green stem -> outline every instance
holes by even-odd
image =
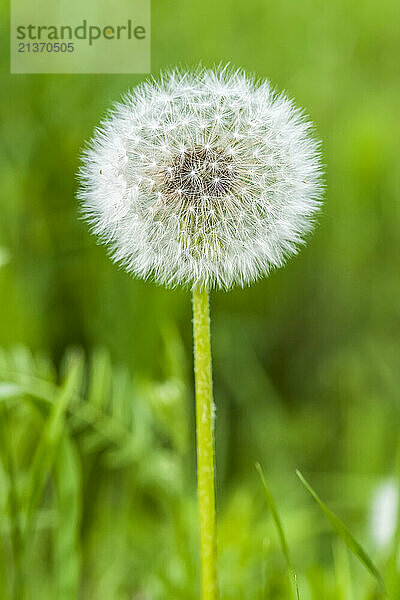
[[[195,365],[196,422],[197,462],[197,473],[200,525],[202,600],[218,600],[216,533],[214,463],[213,418],[212,378],[210,333],[209,298],[207,290],[194,289],[193,294],[194,353]]]

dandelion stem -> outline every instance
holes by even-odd
[[[217,600],[218,596],[217,571],[216,525],[215,502],[213,416],[212,377],[210,333],[209,296],[206,290],[194,289],[193,294],[194,350],[195,372],[196,420],[197,462],[197,474],[200,527],[202,600]]]

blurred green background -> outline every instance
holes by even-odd
[[[400,295],[399,262],[400,225],[399,180],[400,4],[395,0],[216,1],[152,0],[152,73],[168,66],[226,61],[269,79],[304,106],[316,124],[326,166],[326,202],[318,227],[301,253],[285,267],[249,289],[212,294],[213,342],[217,422],[218,506],[221,586],[224,600],[294,598],[255,464],[262,463],[282,518],[298,576],[302,600],[380,598],[373,579],[344,548],[294,474],[299,467],[331,507],[346,522],[384,572],[392,598],[400,597],[397,564],[399,532],[397,526],[400,406]],[[184,291],[170,291],[131,278],[114,266],[78,217],[76,199],[78,157],[85,140],[112,103],[143,76],[8,75],[8,36],[3,35],[1,103],[0,314],[0,418],[1,422],[0,519],[2,546],[0,558],[0,598],[125,600],[198,599],[198,530],[195,489],[190,295]],[[8,9],[2,4],[2,30],[8,30]]]

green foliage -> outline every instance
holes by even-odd
[[[23,347],[12,351],[0,353],[2,447],[4,504],[9,506],[7,521],[3,520],[3,540],[6,554],[11,551],[1,585],[11,599],[24,589],[27,598],[75,598],[83,585],[88,597],[125,597],[121,586],[134,589],[144,585],[143,574],[135,580],[135,574],[146,554],[151,554],[159,540],[182,519],[179,510],[186,474],[187,436],[184,432],[177,436],[174,427],[187,427],[185,386],[175,373],[161,384],[134,383],[124,369],[113,368],[106,352],[98,350],[88,362],[79,351],[68,352],[58,375],[49,362],[31,354]],[[173,585],[155,560],[155,572],[145,574],[150,579],[149,589],[157,588],[157,579],[167,578],[167,585]],[[103,546],[105,564],[90,564],[102,557],[96,553],[100,539]],[[146,546],[147,524],[154,535],[151,544]],[[164,534],[160,523],[168,514],[168,525]],[[113,565],[108,564],[107,548],[112,548]],[[130,536],[135,537],[135,546],[127,553]],[[97,591],[99,571],[106,580]],[[46,555],[51,556],[52,568],[49,573]],[[152,522],[153,511],[158,517]],[[190,559],[184,556],[189,568]]]
[[[0,583],[5,599],[26,598],[118,598],[147,597],[156,600],[170,597],[195,600],[198,596],[198,523],[192,450],[189,443],[191,428],[187,412],[188,398],[184,365],[175,361],[161,382],[132,378],[124,368],[114,366],[105,350],[98,350],[88,359],[76,349],[67,353],[57,371],[49,360],[18,347],[9,351],[0,351],[1,438],[0,501],[3,516],[1,534],[5,568],[0,572]],[[284,488],[278,472],[273,477],[280,496],[282,519],[260,466],[261,485],[255,481],[239,482],[226,494],[219,511],[219,557],[222,593],[225,599],[252,598],[310,599],[348,597],[354,584],[364,600],[381,597],[371,586],[371,581],[334,545],[334,560],[323,558],[331,540],[295,488],[295,482],[284,478]],[[346,527],[326,506],[303,480],[333,525],[333,529],[376,577],[381,578],[371,560]],[[379,557],[388,567],[392,589],[399,584],[397,571],[392,568],[392,557],[398,554],[398,543],[387,556],[387,550]],[[165,338],[166,348],[175,347],[177,357],[182,356],[176,334],[170,329]],[[272,518],[270,522],[262,497],[262,487]],[[295,495],[289,503],[283,488]],[[354,498],[350,490],[347,501],[354,505]],[[298,564],[299,581],[295,574],[294,563]],[[286,564],[281,563],[280,547]]]
[[[389,476],[399,483],[400,378],[398,249],[400,245],[398,74],[400,3],[396,0],[350,0],[287,2],[272,0],[201,2],[152,0],[152,63],[154,73],[168,65],[226,60],[268,78],[306,108],[317,125],[327,170],[326,204],[317,230],[297,258],[250,289],[214,294],[211,300],[216,404],[219,559],[223,600],[291,600],[286,563],[254,464],[263,465],[296,570],[301,600],[373,600],[378,595],[376,582],[338,538],[300,486],[294,471],[299,467],[383,573],[389,598],[399,598],[400,519],[393,519],[391,536],[380,542],[371,525],[371,503],[376,490]],[[198,544],[193,417],[191,310],[189,296],[184,291],[167,291],[131,278],[113,266],[79,219],[74,195],[79,151],[110,104],[143,77],[127,75],[9,75],[8,36],[3,36],[1,105],[0,304],[0,516],[0,598],[16,600],[25,587],[28,599],[153,600],[198,598]],[[0,19],[6,31],[9,19],[4,2]]]
[[[297,600],[299,600],[299,590],[297,582],[297,576],[293,564],[288,544],[286,538],[281,520],[272,494],[269,488],[261,466],[258,462],[256,467],[261,479],[264,488],[267,504],[275,524],[282,550],[286,560],[289,575],[293,581],[295,591]]]
[[[384,590],[384,584],[382,576],[366,552],[353,536],[347,527],[340,518],[335,515],[320,498],[301,473],[297,470],[297,474],[300,480],[316,501],[328,520],[336,534],[342,539],[348,548],[368,570],[375,578],[382,590]]]

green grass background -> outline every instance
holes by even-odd
[[[288,599],[294,597],[255,463],[261,462],[283,522],[298,578],[301,600],[372,600],[384,597],[367,571],[347,551],[294,473],[298,467],[366,548],[386,578],[389,596],[400,598],[400,580],[397,566],[399,532],[387,545],[379,546],[370,531],[371,502],[377,487],[390,476],[398,484],[400,407],[400,290],[399,267],[400,219],[399,186],[400,4],[395,0],[212,1],[152,0],[152,73],[168,66],[226,61],[269,79],[304,106],[317,125],[326,166],[326,202],[318,228],[305,249],[285,267],[249,289],[212,294],[213,341],[217,422],[217,481],[221,586],[223,600]],[[170,291],[130,278],[113,265],[79,219],[75,197],[79,151],[108,107],[143,77],[132,75],[8,75],[8,34],[2,36],[0,204],[0,418],[2,430],[0,454],[0,598],[128,600],[194,599],[199,597],[198,530],[195,490],[190,296],[185,291]],[[7,32],[9,14],[3,2],[1,9],[2,30]]]

